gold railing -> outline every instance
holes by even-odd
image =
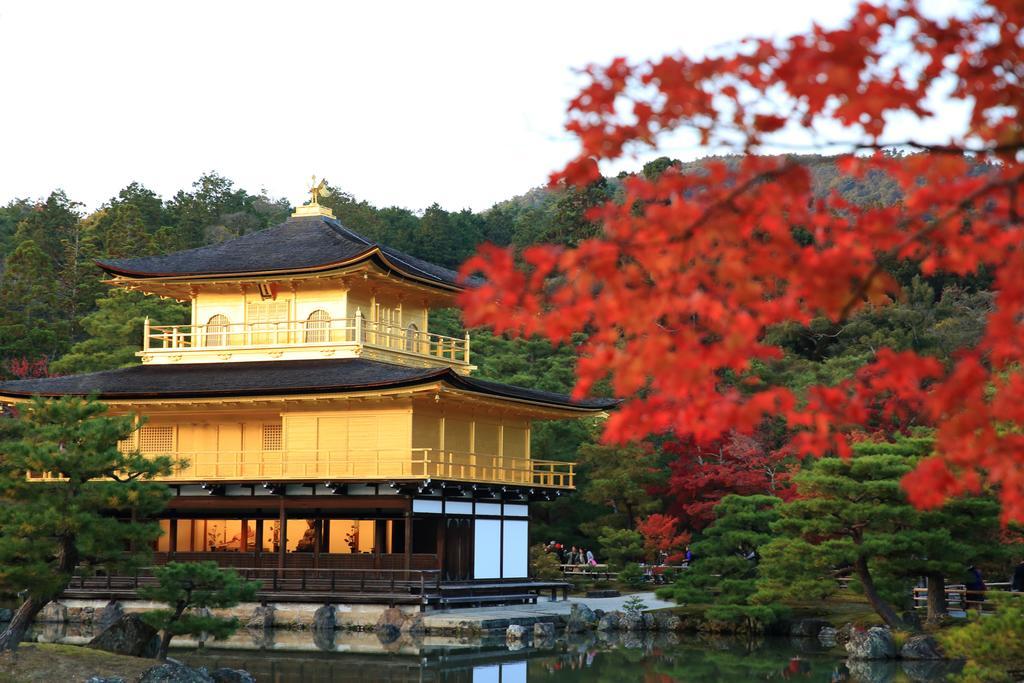
[[[498,456],[429,449],[414,449],[407,451],[394,450],[266,450],[178,452],[171,455],[173,463],[172,473],[161,481],[279,481],[405,479],[433,479],[570,489],[574,487],[575,463]],[[39,479],[55,478],[45,475],[33,477]]]
[[[470,363],[470,344],[468,332],[462,339],[430,333],[413,328],[369,321],[358,315],[356,317],[315,320],[194,325],[151,325],[147,319],[144,329],[143,351],[186,351],[200,349],[212,350],[286,346],[291,347],[335,345],[365,346],[466,364]]]

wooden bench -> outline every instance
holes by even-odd
[[[441,596],[439,600],[439,605],[462,604],[477,605],[514,602],[519,603],[536,604],[538,597],[536,593],[525,593],[523,594],[468,595],[450,596]]]

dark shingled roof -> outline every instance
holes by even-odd
[[[324,268],[365,257],[370,259],[377,248],[392,266],[411,276],[451,287],[459,287],[456,272],[374,242],[345,227],[335,219],[324,216],[305,217],[293,217],[280,225],[213,245],[162,255],[128,259],[97,261],[100,267],[113,274],[144,278],[195,275],[236,274],[300,270]]]
[[[574,401],[564,395],[480,380],[460,375],[449,368],[415,368],[362,359],[326,359],[316,360],[233,362],[172,365],[140,365],[122,369],[52,378],[30,379],[0,382],[0,396],[23,397],[34,395],[52,396],[97,394],[104,399],[188,398],[347,392],[406,387],[440,380],[455,388],[504,398],[524,400],[556,407],[597,411],[613,407],[618,402],[610,399],[589,399]]]

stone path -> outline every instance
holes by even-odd
[[[569,613],[573,604],[583,604],[594,610],[599,609],[607,612],[621,609],[632,594],[613,598],[597,598],[571,597],[566,601],[550,602],[542,598],[536,605],[516,605],[431,611],[424,614],[424,625],[428,630],[478,628],[482,630],[491,630],[502,629],[511,624],[518,624],[526,626],[539,622],[549,622]],[[646,605],[649,610],[674,606],[675,603],[658,599],[653,592],[635,593]]]

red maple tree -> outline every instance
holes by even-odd
[[[787,499],[793,494],[789,481],[792,459],[785,449],[771,449],[755,437],[733,433],[708,448],[692,442],[667,444],[664,449],[677,457],[670,464],[671,473],[664,492],[669,506],[668,511],[677,517],[684,528],[699,532],[715,519],[714,508],[726,495],[772,495]]]
[[[998,487],[1005,519],[1024,519],[1024,434],[1009,426],[1024,420],[1024,259],[1022,227],[1024,122],[1023,4],[1014,0],[988,0],[939,18],[925,14],[920,1],[860,3],[846,24],[780,40],[750,39],[706,57],[679,55],[633,64],[623,59],[587,68],[588,83],[570,104],[567,128],[580,142],[580,151],[551,182],[582,186],[600,177],[599,162],[655,147],[668,136],[688,136],[710,148],[744,154],[736,164],[710,160],[692,173],[670,169],[655,180],[632,176],[623,181],[624,197],[590,212],[603,232],[571,249],[537,245],[524,251],[520,265],[511,250],[486,245],[463,266],[463,275],[481,274],[485,282],[462,295],[467,322],[515,334],[541,334],[564,343],[577,329],[591,332],[579,349],[577,397],[608,376],[616,395],[627,399],[606,424],[605,439],[619,442],[668,431],[707,445],[730,431],[751,433],[766,414],[781,417],[796,434],[790,443],[797,454],[849,453],[848,433],[876,413],[896,419],[912,415],[937,427],[936,453],[904,480],[912,501],[930,507],[961,491],[976,491],[985,481]],[[883,262],[915,260],[926,275],[941,272],[965,275],[984,267],[994,274],[995,306],[982,339],[947,367],[932,358],[884,349],[849,382],[811,388],[802,401],[784,386],[767,384],[750,369],[754,360],[779,358],[781,349],[765,341],[765,329],[788,320],[806,324],[817,315],[840,321],[867,302],[882,306],[900,295]],[[808,170],[795,159],[757,155],[798,140],[835,153],[841,172],[853,177],[882,172],[898,183],[903,200],[895,206],[859,206],[835,191],[823,197],[813,194]],[[893,120],[935,120],[935,100],[953,101],[967,114],[965,126],[939,145],[896,137]],[[896,156],[881,151],[894,145],[916,153]]]
[[[670,515],[657,513],[637,521],[637,531],[643,536],[645,555],[649,561],[657,562],[661,560],[669,564],[675,563],[682,559],[684,547],[691,541],[691,534],[685,531],[679,532],[679,519]]]

